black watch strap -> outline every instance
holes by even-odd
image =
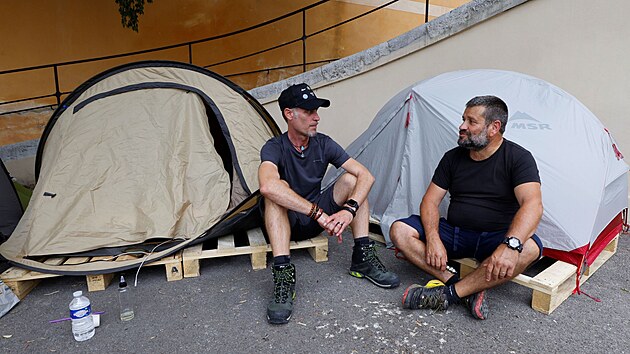
[[[356,211],[352,208],[347,206],[343,206],[342,209],[343,210],[345,210],[351,213],[354,219],[355,216],[356,218]]]

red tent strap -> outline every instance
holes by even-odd
[[[576,286],[572,293],[573,294],[584,295],[588,297],[596,302],[601,302],[601,299],[598,298],[590,295],[584,292],[580,289],[580,281],[582,269],[583,267],[586,263],[586,258],[584,258],[582,263],[581,261],[579,266],[576,272]]]

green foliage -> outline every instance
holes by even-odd
[[[152,3],[154,0],[114,0],[119,6],[119,12],[121,15],[121,20],[123,28],[131,28],[133,31],[138,32],[138,23],[140,15],[144,14],[144,9],[145,3]]]

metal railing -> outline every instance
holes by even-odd
[[[302,67],[302,72],[307,71],[307,66],[323,64],[340,59],[336,58],[307,62],[307,39],[318,35],[351,22],[380,10],[395,3],[400,0],[392,0],[370,10],[335,24],[308,34],[306,27],[307,11],[330,1],[331,0],[322,0],[312,4],[272,19],[235,31],[201,39],[167,46],[118,54],[64,62],[0,71],[0,77],[11,74],[30,72],[37,70],[48,69],[52,70],[54,81],[55,93],[18,99],[12,101],[0,102],[0,107],[17,103],[55,98],[54,103],[48,103],[32,107],[3,112],[0,115],[5,115],[46,108],[53,108],[61,103],[63,96],[73,91],[60,91],[60,81],[59,68],[94,62],[100,62],[113,59],[126,58],[144,54],[162,52],[173,49],[187,48],[187,62],[193,65],[193,46],[230,37],[267,26],[296,15],[301,14],[302,24],[302,31],[301,36],[268,48],[225,60],[201,66],[205,68],[210,68],[248,58],[299,42],[302,42],[302,62],[294,64],[222,75],[226,77],[233,77],[241,75],[251,74]],[[426,0],[426,4],[424,21],[428,23],[429,9],[429,0]]]

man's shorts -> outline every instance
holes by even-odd
[[[439,234],[446,250],[449,259],[468,258],[474,258],[479,261],[483,261],[490,256],[503,241],[508,230],[503,230],[491,232],[483,232],[468,230],[450,225],[444,218],[440,218],[439,225]],[[396,220],[402,222],[414,228],[420,234],[420,240],[426,243],[426,238],[419,215],[414,214],[407,218]],[[543,247],[540,238],[535,234],[530,238],[535,241],[540,251],[539,258],[542,258],[542,251]]]
[[[310,218],[304,214],[290,210],[287,212],[291,231],[291,241],[300,241],[312,238],[320,234],[324,229],[320,226],[318,222]],[[323,209],[326,214],[331,215],[341,210],[342,206],[337,205],[333,198],[334,189],[334,185],[319,194],[311,201]],[[262,213],[264,216],[264,198],[261,198],[261,204],[260,204]]]

